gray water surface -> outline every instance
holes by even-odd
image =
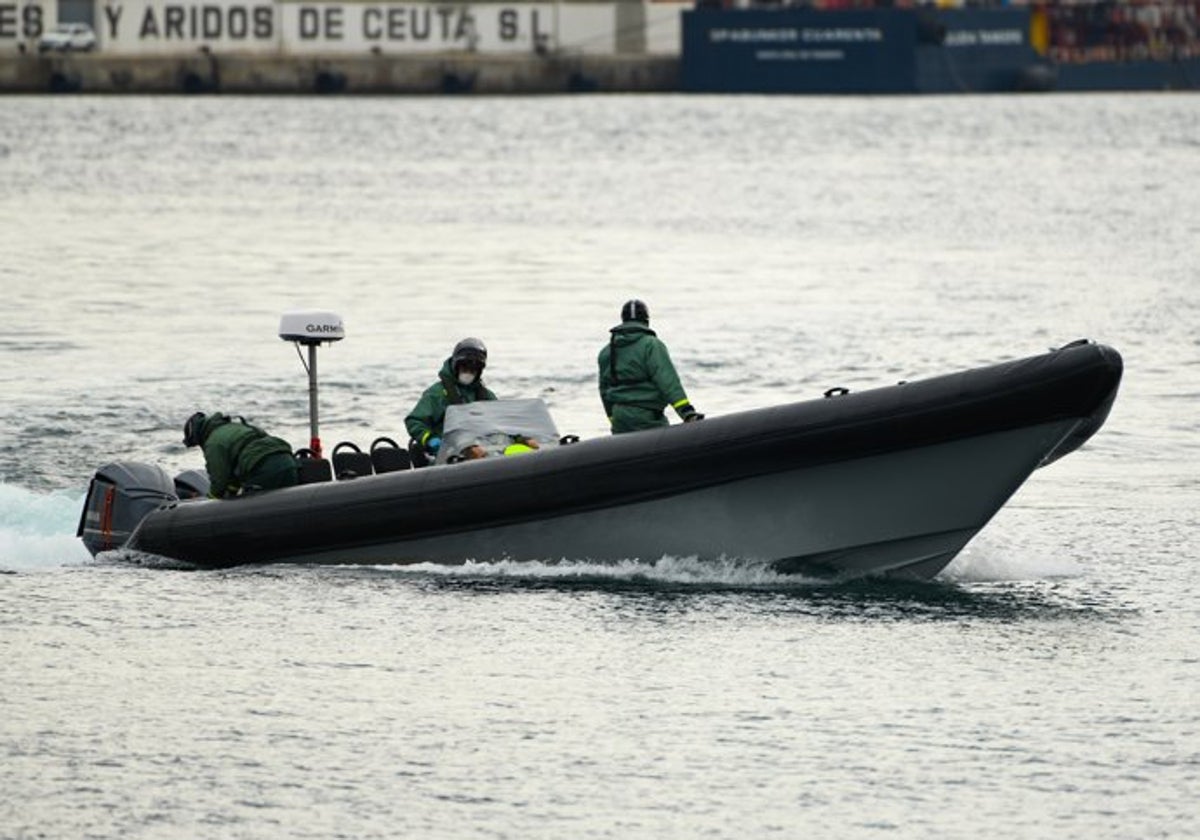
[[[837,98],[602,96],[488,99],[8,98],[0,106],[0,284],[9,308],[0,344],[0,702],[0,838],[924,837],[1187,838],[1200,836],[1200,588],[1198,584],[1200,324],[1200,108],[1191,96]],[[321,352],[324,442],[403,436],[402,419],[459,337],[478,334],[491,349],[487,380],[501,396],[543,396],[564,433],[605,434],[593,366],[623,300],[644,297],[697,406],[711,415],[817,396],[833,385],[863,389],[1040,352],[1084,336],[1123,352],[1127,376],[1107,426],[1081,451],[1038,472],[935,584],[835,584],[778,576],[735,558],[718,567],[671,555],[619,563],[328,568],[285,566],[204,573],[88,557],[73,535],[86,482],[98,464],[119,457],[193,468],[199,456],[179,445],[181,423],[195,409],[237,412],[300,445],[307,442],[307,386],[300,360],[274,332],[284,309],[330,308],[344,315],[348,339]]]

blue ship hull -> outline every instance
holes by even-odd
[[[1045,57],[1031,45],[1031,12],[1027,9],[953,10],[865,9],[838,11],[792,8],[776,10],[699,8],[684,13],[681,87],[688,92],[854,94],[930,94],[1040,91],[1193,90],[1200,86],[1200,57],[1171,60],[1056,62]]]

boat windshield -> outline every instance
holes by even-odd
[[[466,459],[504,454],[513,444],[526,445],[532,448],[556,446],[560,437],[546,404],[539,398],[487,401],[448,406],[444,420],[442,442],[435,464],[447,463],[452,459]]]

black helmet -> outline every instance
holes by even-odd
[[[453,350],[451,361],[452,370],[457,370],[460,365],[465,365],[469,367],[477,367],[480,374],[487,364],[487,348],[479,338],[465,338],[456,344]]]
[[[631,299],[622,306],[621,313],[621,317],[622,321],[637,321],[649,325],[649,311],[645,302],[639,299]]]
[[[201,442],[199,435],[208,417],[202,412],[196,412],[188,418],[184,426],[184,433],[183,442],[185,446],[189,447],[198,446]]]

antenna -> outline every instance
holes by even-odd
[[[317,458],[322,456],[319,434],[318,409],[317,347],[322,343],[343,340],[345,333],[341,317],[335,313],[324,311],[296,311],[284,313],[280,318],[279,337],[284,340],[294,342],[299,354],[301,345],[308,347],[308,360],[305,365],[309,380],[310,447]]]

